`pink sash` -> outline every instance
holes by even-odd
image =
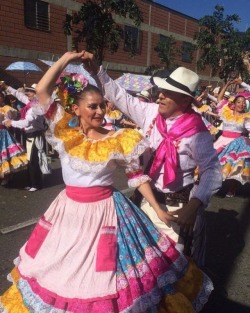
[[[167,131],[166,120],[159,114],[157,115],[156,120],[156,126],[163,138],[162,142],[161,142],[156,151],[156,155],[153,162],[149,172],[149,176],[153,179],[157,179],[161,168],[164,162],[164,169],[163,186],[166,187],[170,183],[174,181],[176,176],[177,160],[177,152],[173,141],[177,141],[183,138],[186,138],[197,133],[202,132],[208,131],[200,115],[192,110],[190,110],[177,119],[169,131]]]
[[[111,186],[102,186],[86,187],[66,186],[66,195],[71,199],[77,202],[83,203],[87,203],[94,202],[106,199],[111,196],[112,196],[113,191],[113,187]]]
[[[222,134],[222,136],[229,138],[239,138],[241,135],[241,133],[234,132],[230,131],[223,131]]]

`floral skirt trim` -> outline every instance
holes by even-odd
[[[194,263],[183,256],[176,248],[174,243],[166,236],[157,230],[144,213],[119,192],[114,192],[113,197],[117,215],[118,227],[117,232],[118,252],[116,264],[116,273],[117,295],[90,300],[75,298],[64,298],[44,288],[33,278],[23,277],[16,267],[10,275],[13,285],[0,299],[0,312],[9,313],[39,312],[54,313],[143,313],[188,313],[199,312],[207,301],[213,287],[212,282]]]
[[[36,294],[32,290],[27,281],[21,278],[17,268],[14,268],[10,274],[13,284],[4,294],[0,299],[0,312],[7,313],[17,313],[40,312],[44,310],[49,313],[69,313],[76,312],[80,313],[85,312],[97,312],[101,313],[114,312],[132,312],[177,313],[184,313],[199,312],[207,301],[207,295],[212,291],[213,287],[209,278],[200,271],[197,271],[197,268],[191,260],[185,274],[172,288],[166,288],[169,290],[165,290],[165,295],[156,301],[156,305],[153,305],[150,300],[154,298],[154,289],[143,297],[152,305],[145,311],[142,307],[135,308],[134,303],[132,308],[128,308],[122,311],[117,311],[117,302],[115,298],[108,301],[101,300],[100,304],[97,302],[90,304],[83,304],[77,303],[77,299],[74,299],[75,305],[71,307],[67,306],[61,309],[55,308],[54,304],[49,304],[45,302]],[[190,282],[195,280],[197,283],[190,287]],[[207,287],[200,289],[200,283]],[[199,288],[200,292],[196,295]],[[98,304],[96,308],[94,304]]]
[[[226,146],[222,152],[218,156],[220,163],[222,167],[222,171],[224,180],[227,179],[233,179],[238,180],[242,185],[250,181],[250,144],[249,139],[243,137],[239,137]]]
[[[0,132],[0,176],[1,178],[8,174],[18,170],[23,167],[26,166],[27,162],[27,157],[25,152],[23,148],[15,139],[6,129],[1,129]]]

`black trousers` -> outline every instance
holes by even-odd
[[[39,163],[38,150],[35,144],[35,142],[33,142],[31,153],[30,160],[28,164],[28,174],[29,186],[32,187],[39,189],[42,188],[42,173],[40,169]]]

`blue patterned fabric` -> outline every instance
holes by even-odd
[[[225,179],[235,179],[239,181],[243,184],[250,180],[250,140],[244,137],[240,137],[235,139],[224,148],[218,155],[219,160],[222,167],[223,174]]]

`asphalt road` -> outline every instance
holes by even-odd
[[[250,196],[250,185],[246,185],[239,191],[239,195],[235,198],[227,199],[217,195],[213,198],[210,206],[207,210],[207,247],[206,266],[205,270],[212,279],[215,285],[215,289],[208,303],[201,313],[250,313]],[[0,187],[0,230],[8,230],[8,227],[29,221],[35,221],[48,207],[52,201],[64,187],[61,174],[60,164],[57,159],[53,159],[52,165],[53,169],[53,174],[45,177],[43,189],[32,193],[21,189],[25,186],[26,180],[26,172],[20,172],[15,174],[14,179],[8,187]],[[28,238],[35,224],[4,234],[0,233],[0,294],[10,285],[6,280],[6,276],[13,266],[13,260],[18,254],[20,248]],[[126,178],[122,171],[118,170],[115,177],[115,188],[122,190],[127,189]]]

